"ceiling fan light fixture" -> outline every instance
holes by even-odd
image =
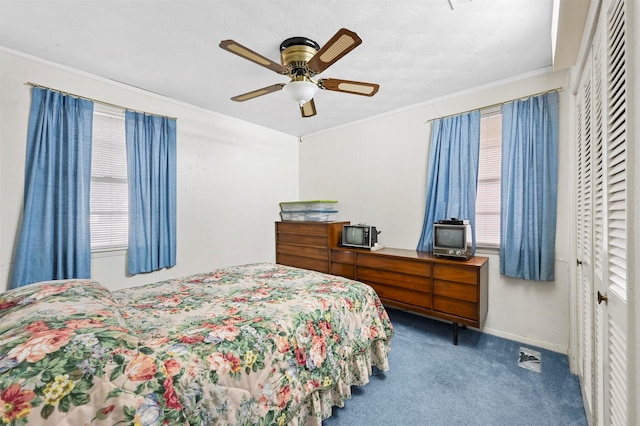
[[[317,85],[310,81],[306,79],[302,80],[292,81],[287,84],[282,90],[292,99],[297,102],[300,107],[312,99],[315,95],[319,89]]]

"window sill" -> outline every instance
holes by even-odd
[[[494,246],[485,245],[481,246],[476,246],[476,250],[475,254],[478,255],[480,254],[485,255],[499,255],[500,251],[500,247],[498,246]]]
[[[103,258],[108,257],[125,256],[127,253],[127,248],[121,247],[112,247],[114,248],[93,249],[91,253],[91,258]]]

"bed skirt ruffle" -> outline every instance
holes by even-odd
[[[310,394],[302,404],[297,414],[287,425],[292,426],[321,426],[323,420],[331,416],[333,407],[344,407],[344,401],[351,398],[351,386],[363,386],[369,383],[369,378],[372,374],[374,367],[383,372],[389,371],[388,355],[390,348],[390,341],[379,339],[373,342],[369,350],[354,355],[345,363],[345,367],[340,375],[340,381],[326,388],[319,389]]]

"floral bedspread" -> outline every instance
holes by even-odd
[[[0,294],[0,424],[115,425],[191,425],[318,424],[331,414],[331,406],[342,406],[350,394],[350,386],[367,384],[373,366],[386,372],[393,327],[375,292],[369,286],[339,277],[274,264],[256,264],[224,268],[207,273],[111,292],[96,282],[77,280],[38,283]]]

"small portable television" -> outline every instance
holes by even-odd
[[[472,254],[472,244],[471,227],[468,220],[464,220],[453,218],[449,220],[441,220],[433,224],[433,253],[435,256],[466,260],[470,258]]]
[[[382,231],[377,231],[376,227],[363,224],[359,224],[355,225],[343,225],[341,241],[342,246],[361,248],[374,248],[379,245],[377,236]]]

